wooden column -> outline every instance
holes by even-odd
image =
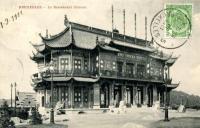
[[[74,108],[74,85],[72,80],[71,85],[71,108]]]
[[[122,71],[122,76],[125,76],[126,70],[126,64],[127,63],[123,62]]]
[[[68,107],[72,108],[72,93],[73,95],[72,90],[72,81],[68,86],[68,92],[69,98],[68,96],[69,101],[68,104],[69,106]]]
[[[81,87],[81,103],[80,107],[82,108],[84,106],[84,102],[83,99],[84,101],[83,94],[84,96],[83,92],[83,88],[84,89],[82,85]],[[86,89],[86,88],[85,87],[85,89]]]
[[[46,88],[44,88],[44,107],[46,107],[46,99],[47,101],[46,96],[46,91],[47,93]]]
[[[91,87],[89,85],[88,90],[88,108],[92,107],[91,106]]]
[[[58,91],[59,95],[58,93],[59,97],[58,100],[59,98],[59,102],[63,101],[62,100],[61,98],[62,96],[61,92],[62,86],[58,86]]]
[[[44,54],[44,66],[46,66],[46,54]]]
[[[146,105],[147,105],[148,101],[147,88],[147,86],[144,86],[143,89],[143,104]]]
[[[155,85],[153,85],[153,105],[157,100],[157,89]]]
[[[109,91],[111,92],[109,92],[110,98],[110,106],[114,106],[114,82],[111,84],[110,84],[109,88],[110,87]]]
[[[46,90],[46,101],[47,105],[46,103],[47,107],[50,107],[50,96],[51,98],[50,94],[50,90]]]
[[[169,106],[170,102],[170,91],[168,91],[167,94],[167,100],[166,103],[167,101],[167,106]]]
[[[88,67],[90,74],[91,72],[91,62],[90,55],[90,51],[89,54],[89,61],[88,59],[89,63],[88,61],[89,65],[89,69]]]
[[[72,44],[71,46],[70,58],[71,64],[71,76],[73,76],[74,72],[74,66],[73,59],[73,55]]]
[[[133,89],[133,104],[135,107],[137,99],[136,100],[137,96],[136,98],[137,88],[134,84]]]
[[[160,106],[164,106],[164,91],[162,90],[160,90]]]
[[[123,86],[123,99],[122,99],[125,103],[126,105],[127,101],[126,103],[127,99],[126,101],[127,97],[126,92],[127,94],[126,88],[127,84],[125,83]]]
[[[121,100],[124,100],[124,85],[121,85]]]
[[[67,101],[68,106],[65,106],[69,108],[71,107],[71,86],[72,85],[68,84],[68,103]]]
[[[96,108],[100,108],[100,87],[99,83],[96,83],[93,85],[94,89],[94,96],[93,94],[94,98],[93,97],[94,100],[93,108],[95,109]]]
[[[90,91],[90,96],[91,100],[90,103],[91,101],[90,106],[92,108],[94,104],[94,88],[95,87],[91,86]]]
[[[12,91],[13,85],[11,83],[11,109],[12,107]]]

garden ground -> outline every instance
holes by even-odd
[[[156,110],[149,108],[130,108],[132,109],[127,109],[126,112],[122,112],[120,113],[116,112],[112,113],[108,111],[107,112],[97,111],[86,111],[86,112],[82,114],[78,114],[78,111],[68,112],[64,115],[56,115],[55,117],[55,121],[56,125],[48,125],[49,121],[50,120],[45,120],[43,125],[34,126],[30,126],[26,125],[17,126],[17,128],[44,128],[48,127],[61,128],[68,128],[66,127],[73,128],[122,128],[178,128],[200,128],[200,111],[186,111],[186,113],[179,113],[176,111],[169,111],[170,122],[163,122],[164,114],[164,112],[160,110]]]

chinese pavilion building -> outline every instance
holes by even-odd
[[[40,107],[49,108],[51,99],[54,106],[59,102],[63,103],[65,108],[107,108],[111,106],[119,107],[119,101],[124,101],[128,107],[133,106],[146,106],[151,107],[154,103],[159,102],[162,106],[165,98],[165,88],[168,92],[172,89],[178,86],[175,84],[171,84],[166,85],[166,78],[169,78],[169,69],[175,62],[177,58],[163,53],[157,50],[151,45],[152,41],[148,41],[124,35],[119,33],[118,30],[108,31],[92,27],[71,22],[65,17],[64,23],[66,27],[63,31],[56,35],[43,37],[41,34],[39,34],[42,40],[42,44],[38,45],[32,44],[37,51],[37,53],[30,58],[37,63],[39,71],[38,73],[33,74],[32,78],[34,90],[37,92],[37,96],[39,100]],[[53,62],[54,69],[51,74],[48,69],[50,62]],[[51,81],[53,84],[53,94],[51,97]],[[171,83],[171,80],[167,80]]]

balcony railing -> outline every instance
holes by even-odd
[[[140,74],[133,74],[129,73],[117,72],[117,78],[126,78],[131,79],[146,80],[150,80],[163,81],[163,78],[160,76],[150,76],[147,74],[142,74],[144,75]]]
[[[73,72],[73,76],[82,77],[89,77],[93,74],[89,71],[87,70],[74,70]]]
[[[163,81],[163,77],[159,76],[151,76],[148,74],[142,74],[144,75],[138,74],[134,74],[121,72],[105,70],[101,70],[100,72],[101,76],[117,78],[131,79],[146,80],[150,80]],[[53,75],[53,76],[57,77],[62,76],[67,76],[84,77],[90,77],[95,75],[99,73],[98,72],[94,73],[96,72],[91,72],[87,70],[74,70],[73,72],[70,70],[54,70]],[[33,82],[37,82],[41,81],[43,77],[50,77],[51,75],[50,71],[45,71],[47,72],[37,73],[32,76],[32,80]]]
[[[55,70],[54,69],[53,74],[54,77],[65,76],[65,77],[70,76],[85,77],[89,77],[93,74],[92,73],[86,70],[73,70],[75,71],[69,70]],[[40,80],[45,77],[49,77],[51,76],[51,72],[47,70],[48,71],[33,74],[32,77],[32,81],[35,82],[39,81]]]
[[[115,71],[105,70],[101,70],[101,74],[102,76],[115,77],[117,76],[117,72]]]

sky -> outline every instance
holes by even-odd
[[[145,16],[147,16],[147,31],[148,29],[147,39],[151,41],[150,28],[150,23],[155,14],[162,9],[166,3],[189,3],[193,4],[192,26],[192,35],[185,45],[175,50],[163,50],[168,53],[173,52],[174,55],[181,55],[171,69],[171,76],[176,84],[179,80],[181,84],[176,90],[184,91],[190,94],[199,95],[200,97],[200,45],[199,41],[200,23],[200,1],[196,0],[191,1],[185,0],[142,0],[90,0],[56,0],[58,1],[50,0],[8,0],[4,1],[0,1],[0,22],[5,22],[6,17],[11,20],[12,16],[22,10],[22,14],[16,19],[18,20],[11,21],[2,29],[0,25],[0,95],[0,99],[5,98],[10,98],[10,84],[16,82],[17,84],[17,90],[31,92],[34,90],[31,86],[31,75],[37,71],[37,65],[29,58],[32,56],[32,52],[36,52],[29,42],[40,44],[41,40],[38,34],[45,35],[46,29],[48,29],[49,34],[53,35],[59,33],[65,28],[64,23],[64,15],[66,14],[69,20],[75,22],[107,30],[111,30],[112,26],[111,21],[111,6],[114,5],[114,26],[123,34],[123,9],[126,9],[126,34],[134,37],[134,13],[137,13],[137,37],[145,39]],[[43,8],[33,9],[19,9],[19,6],[40,6]],[[48,9],[48,6],[64,6],[69,8],[55,9]]]

